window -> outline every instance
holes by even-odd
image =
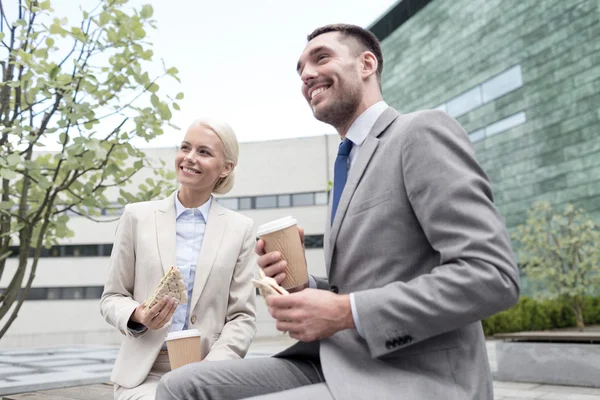
[[[276,208],[277,206],[277,196],[273,195],[274,196],[262,196],[256,197],[255,204],[256,202],[256,207],[257,209],[270,208]]]
[[[520,65],[516,65],[502,73],[482,84],[483,100],[486,103],[502,96],[522,86],[523,85],[521,69]]]
[[[242,197],[244,198],[239,198],[239,209],[241,210],[245,210],[252,209],[252,203],[253,198],[251,197]]]
[[[304,241],[305,248],[309,249],[312,248],[323,248],[324,240],[324,235],[306,235]]]
[[[489,137],[498,133],[503,132],[507,130],[522,124],[526,122],[526,117],[525,112],[521,112],[501,120],[487,126],[486,129],[486,136]]]
[[[472,142],[476,142],[488,137],[495,135],[513,128],[523,124],[527,121],[525,112],[519,112],[501,120],[495,122],[485,127],[479,129],[470,133],[469,136]]]
[[[95,244],[93,245],[64,245],[64,256],[81,257],[92,257],[99,256],[99,246]]]
[[[232,210],[238,210],[238,198],[217,198],[217,202],[224,207],[229,209]]]
[[[318,205],[327,205],[328,203],[328,192],[318,192],[316,193],[315,194],[315,204]]]
[[[291,205],[291,195],[287,194],[283,194],[285,195],[278,195],[278,206],[281,207],[290,207]]]
[[[453,117],[457,117],[467,113],[506,94],[523,86],[522,73],[520,65],[516,65],[501,73],[466,91],[454,98],[449,100],[444,103],[437,106],[433,109],[441,110],[446,112]]]
[[[83,299],[84,297],[84,288],[80,287],[66,287],[61,289],[61,298],[64,299],[68,300],[73,299]]]
[[[91,299],[100,299],[103,292],[103,286],[91,286],[89,287],[66,287],[30,288],[26,300],[32,300],[36,301],[43,300],[68,300]],[[0,288],[0,293],[4,292],[7,288]],[[23,290],[22,288],[18,296],[22,295]]]
[[[469,136],[472,142],[476,142],[485,138],[485,128],[481,128],[483,129],[479,129],[469,134]]]
[[[100,256],[110,256],[112,251],[113,245],[111,244],[103,244],[98,246],[100,246]]]
[[[478,107],[482,104],[482,99],[480,87],[476,87],[468,91],[451,100],[447,104],[447,111],[450,116],[456,117],[465,114],[470,111]]]
[[[85,299],[97,299],[101,298],[103,291],[103,287],[99,286],[97,287],[85,287],[84,290],[85,295]]]
[[[314,205],[314,194],[312,193],[301,193],[299,194],[293,194],[292,197],[292,202],[293,206],[309,206]]]
[[[27,300],[43,300],[47,299],[47,288],[30,288],[29,292],[28,293]]]
[[[47,288],[47,299],[50,300],[59,300],[61,296],[60,295],[60,288]]]

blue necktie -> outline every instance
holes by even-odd
[[[334,166],[334,173],[333,196],[331,219],[331,224],[333,224],[339,201],[341,197],[347,179],[348,165],[348,159],[353,144],[349,139],[344,139],[340,145],[338,150],[338,154]]]

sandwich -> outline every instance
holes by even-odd
[[[173,297],[179,304],[185,304],[188,300],[187,289],[180,272],[178,268],[174,266],[172,266],[156,287],[153,293],[144,303],[146,309],[150,309],[165,296]]]

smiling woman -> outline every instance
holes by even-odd
[[[203,119],[195,121],[187,131],[174,162],[180,189],[164,200],[131,204],[126,206],[120,221],[110,261],[109,275],[101,301],[101,311],[105,319],[129,339],[123,342],[110,379],[115,383],[115,399],[154,399],[156,386],[161,376],[171,369],[165,342],[167,333],[197,328],[201,334],[201,353],[204,360],[238,359],[245,356],[256,330],[255,322],[254,289],[251,282],[255,267],[253,220],[218,205],[211,193],[226,194],[234,185],[234,170],[238,160],[239,146],[233,130],[224,122]],[[178,304],[174,299],[165,297],[149,308],[143,304],[162,277],[173,265],[179,268],[186,287],[188,300],[185,304]]]

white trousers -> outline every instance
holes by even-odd
[[[162,376],[171,370],[171,368],[168,355],[164,354],[160,354],[153,365],[147,377],[139,386],[129,389],[122,387],[117,384],[114,384],[114,400],[155,400],[155,397],[157,385]]]

